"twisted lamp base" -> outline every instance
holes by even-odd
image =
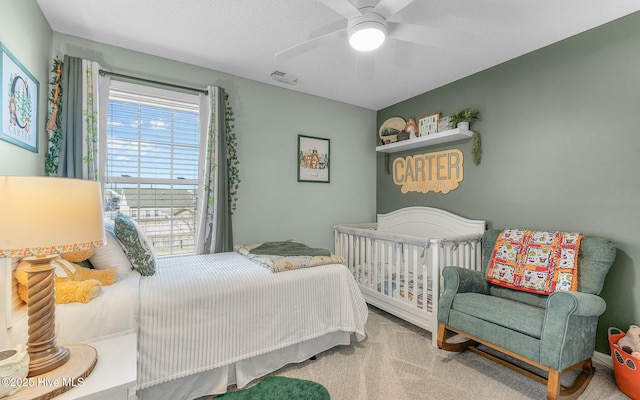
[[[58,346],[56,342],[55,327],[55,267],[50,263],[57,255],[30,257],[25,258],[31,265],[27,268],[28,326],[28,333],[27,350],[30,359],[28,377],[34,378],[35,385],[24,388],[13,395],[5,398],[9,400],[28,399],[48,400],[68,390],[81,383],[93,370],[97,361],[97,351],[93,347],[82,344],[71,344],[66,347]]]
[[[28,336],[27,349],[30,359],[28,377],[37,376],[50,371],[62,365],[68,361],[70,355],[69,350],[56,344],[55,325],[55,280],[54,267],[50,262],[58,256],[51,255],[42,257],[31,257],[24,259],[31,264],[27,271],[28,281],[27,285],[28,309]]]

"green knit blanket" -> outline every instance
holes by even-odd
[[[273,255],[290,257],[288,256],[330,256],[331,252],[328,250],[320,248],[312,248],[304,244],[291,241],[277,241],[275,242],[266,242],[250,250],[251,253],[258,255]]]

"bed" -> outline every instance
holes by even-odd
[[[94,341],[137,331],[138,362],[137,399],[194,399],[203,395],[225,393],[229,385],[245,386],[253,380],[272,372],[290,363],[301,362],[327,349],[364,338],[367,306],[350,272],[343,264],[335,263],[275,273],[238,252],[207,255],[176,256],[156,259],[156,274],[144,277],[136,271],[119,270],[119,280],[113,285],[103,287],[102,294],[87,304],[61,304],[56,307],[56,332],[59,344]],[[12,313],[10,339],[14,343],[26,343],[26,306]]]
[[[377,223],[335,225],[335,254],[344,258],[347,265],[365,298],[366,302],[431,332],[433,345],[437,348],[437,317],[438,301],[441,291],[441,270],[444,266],[451,265],[477,270],[481,268],[481,238],[486,226],[485,221],[468,219],[437,208],[417,206],[404,208],[385,214],[377,214]]]

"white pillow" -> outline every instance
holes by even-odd
[[[89,260],[95,269],[102,270],[113,267],[117,267],[117,280],[120,280],[127,276],[131,271],[132,267],[131,263],[125,254],[123,249],[113,232],[113,220],[105,220],[105,234],[106,242],[105,246],[94,249],[94,254]]]

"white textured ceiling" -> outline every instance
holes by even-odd
[[[330,28],[346,28],[346,19],[315,0],[36,0],[54,31],[141,52],[176,60],[287,88],[376,110],[396,103],[621,17],[640,10],[640,0],[416,0],[393,17],[394,21],[418,24],[470,33],[468,42],[457,48],[435,48],[388,40],[374,54],[375,73],[372,80],[356,79],[356,56],[345,40],[336,41],[284,62],[276,62],[273,55]],[[291,86],[273,81],[270,75],[275,69],[299,76],[297,85]]]

